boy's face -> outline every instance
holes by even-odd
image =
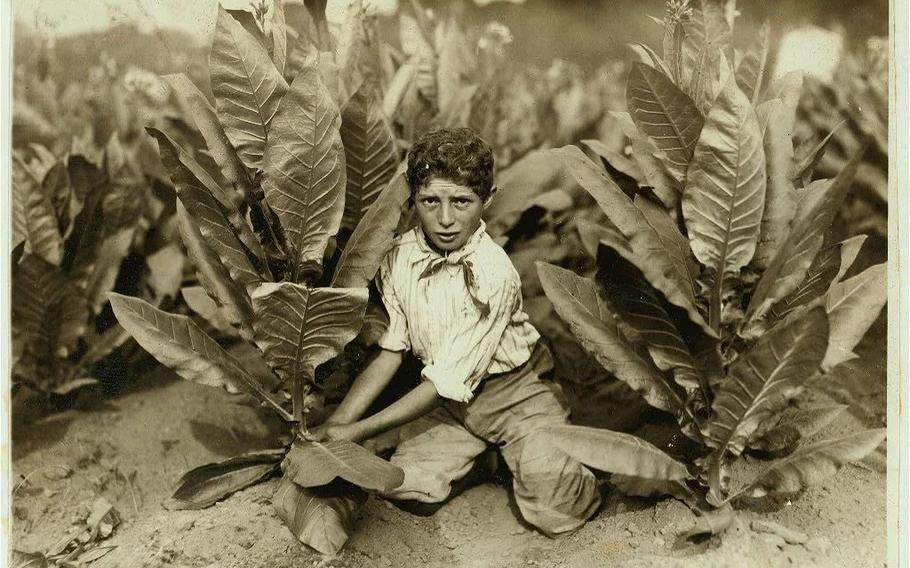
[[[463,246],[479,226],[485,202],[471,189],[444,178],[433,178],[416,192],[414,202],[418,221],[422,230],[434,247],[443,252],[455,251]]]

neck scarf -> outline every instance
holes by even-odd
[[[416,240],[420,254],[414,255],[412,263],[428,260],[430,261],[417,279],[427,278],[437,273],[449,265],[461,267],[465,286],[473,302],[480,312],[482,317],[487,317],[490,311],[489,304],[480,298],[476,282],[472,260],[475,251],[485,235],[485,224],[482,220],[479,226],[463,246],[455,251],[440,253],[431,247],[421,227],[414,227],[417,236]]]

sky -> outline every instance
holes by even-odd
[[[198,37],[207,37],[213,31],[218,0],[12,0],[13,18],[41,32],[58,37],[84,32],[103,30],[113,24],[135,22],[143,31],[151,31],[157,28],[174,28],[186,31]],[[327,16],[330,21],[342,21],[350,0],[328,0]],[[366,6],[371,4],[381,11],[395,11],[398,0],[365,0]],[[220,0],[225,8],[249,8],[251,0]]]

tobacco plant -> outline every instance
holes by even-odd
[[[175,508],[200,508],[284,470],[274,501],[282,520],[301,541],[324,553],[337,553],[349,534],[353,507],[364,495],[360,489],[390,489],[401,483],[403,472],[351,441],[307,442],[310,417],[322,394],[317,368],[335,357],[361,332],[368,309],[368,286],[391,243],[408,190],[402,175],[394,175],[400,159],[396,144],[382,113],[376,83],[361,78],[356,53],[361,44],[354,25],[346,27],[335,51],[314,31],[325,18],[317,7],[306,13],[286,11],[279,0],[252,14],[219,9],[210,58],[214,107],[185,75],[165,77],[192,116],[215,168],[207,170],[195,157],[201,149],[184,148],[162,130],[148,128],[158,145],[162,161],[177,190],[180,233],[205,295],[193,301],[215,328],[228,329],[253,348],[254,358],[239,360],[186,316],[160,311],[142,300],[114,294],[110,298],[119,321],[146,350],[185,379],[253,397],[288,423],[288,443],[275,442],[276,448],[202,466],[186,473],[174,495]],[[285,16],[309,17],[294,31]]]
[[[13,152],[12,217],[12,308],[13,386],[24,384],[56,398],[97,382],[98,364],[130,338],[111,316],[106,296],[109,290],[131,291],[156,304],[175,299],[182,277],[183,256],[180,249],[161,237],[172,215],[167,206],[167,190],[161,187],[158,194],[114,134],[101,153],[100,164],[75,151],[59,158],[39,143]]]
[[[668,3],[662,56],[645,47],[647,61],[633,64],[627,83],[628,115],[615,115],[632,141],[633,156],[588,156],[575,146],[551,151],[600,206],[605,216],[603,223],[579,223],[580,238],[598,263],[592,278],[545,263],[538,263],[539,277],[551,302],[588,351],[610,372],[640,394],[649,405],[673,415],[690,448],[673,456],[633,435],[575,426],[559,427],[550,433],[567,452],[595,468],[611,472],[615,487],[632,495],[677,495],[709,510],[729,507],[738,497],[797,491],[831,476],[845,463],[860,459],[881,444],[885,430],[870,430],[805,442],[832,422],[845,406],[805,407],[792,403],[810,379],[847,361],[885,303],[885,265],[876,265],[845,279],[863,239],[831,242],[831,224],[851,186],[861,153],[857,153],[833,179],[820,179],[803,186],[795,181],[811,174],[812,160],[796,161],[791,137],[801,82],[795,74],[769,84],[764,78],[767,55],[767,28],[744,53],[733,52],[732,25],[719,5],[707,1]],[[630,195],[622,191],[606,168],[642,182]],[[758,467],[747,455],[764,458]]]

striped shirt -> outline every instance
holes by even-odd
[[[377,284],[389,317],[389,327],[379,341],[380,347],[393,351],[411,350],[424,363],[423,378],[432,382],[441,397],[464,402],[470,401],[477,386],[486,376],[515,369],[527,361],[540,335],[523,312],[520,278],[507,255],[485,232],[485,225],[482,220],[480,226],[461,249],[443,255],[430,248],[421,229],[417,227],[398,237],[379,268]]]

